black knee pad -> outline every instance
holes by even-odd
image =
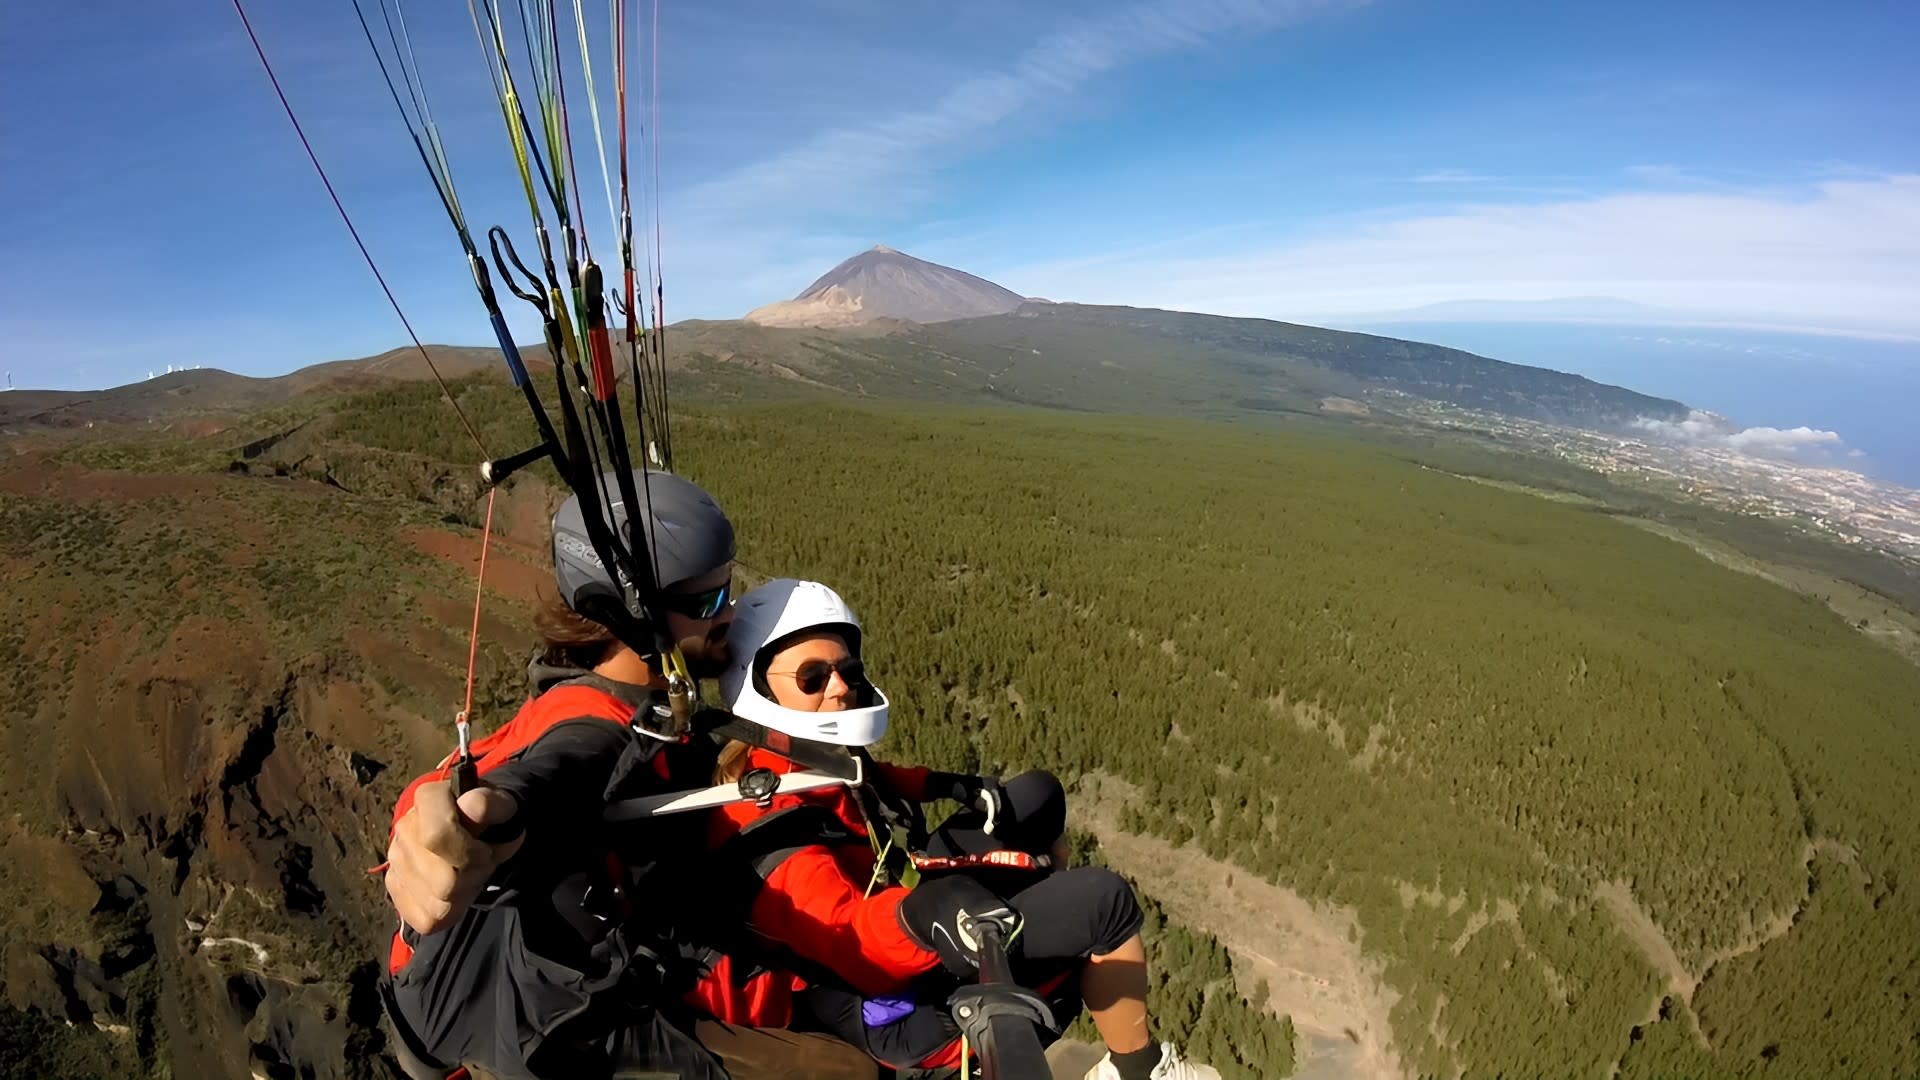
[[[1009,779],[1003,786],[1007,796],[1011,821],[1005,839],[1013,846],[1034,854],[1044,854],[1050,846],[1064,834],[1066,823],[1066,798],[1063,785],[1052,773],[1044,770],[1031,770]]]
[[[1064,802],[1065,796],[1064,787],[1060,780],[1048,770],[1035,769],[1021,773],[1007,781],[1005,786],[1010,790],[1019,789],[1024,793],[1030,791],[1035,805],[1044,802]]]

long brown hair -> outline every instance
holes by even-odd
[[[722,748],[716,761],[712,782],[716,785],[736,783],[747,770],[752,748],[750,744],[736,740],[729,740]],[[798,634],[789,634],[778,640],[767,644],[757,651],[749,667],[749,673],[754,689],[772,701],[772,693],[766,681],[765,675],[770,659],[781,651]]]
[[[616,640],[612,632],[603,625],[580,615],[567,606],[557,595],[542,589],[537,594],[533,623],[542,645],[540,660],[544,664],[590,670],[605,660]]]
[[[737,782],[746,771],[752,747],[747,743],[736,740],[729,740],[721,750],[717,759],[713,775],[713,784],[720,785]]]

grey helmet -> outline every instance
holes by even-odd
[[[707,573],[731,561],[736,551],[733,527],[713,497],[701,487],[678,475],[654,470],[635,470],[632,475],[633,488],[651,514],[651,528],[641,515],[642,536],[633,536],[634,517],[623,504],[615,472],[603,474],[601,488],[612,501],[601,501],[602,513],[624,545],[640,560],[651,551],[659,587],[664,588]],[[555,577],[561,600],[576,612],[602,622],[610,600],[620,610],[623,591],[596,552],[585,525],[578,493],[568,498],[554,515],[552,528]]]

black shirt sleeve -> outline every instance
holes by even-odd
[[[977,776],[939,771],[928,771],[925,790],[929,798],[945,798],[966,805],[979,795],[982,785],[981,779]]]
[[[513,760],[486,773],[485,782],[515,797],[519,805],[518,825],[537,834],[557,829],[576,829],[599,822],[604,807],[606,786],[632,735],[620,726],[599,718],[583,718],[557,723]]]

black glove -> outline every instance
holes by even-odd
[[[982,811],[985,815],[984,831],[990,835],[994,834],[1000,816],[1006,805],[1005,790],[998,778],[948,773],[934,773],[929,778],[929,789],[942,794],[963,805]]]
[[[899,925],[918,944],[937,953],[947,971],[961,978],[972,978],[979,965],[979,943],[972,930],[977,923],[991,921],[1000,924],[1003,939],[1012,939],[1020,918],[1003,899],[963,873],[924,880],[905,897],[897,910]]]

